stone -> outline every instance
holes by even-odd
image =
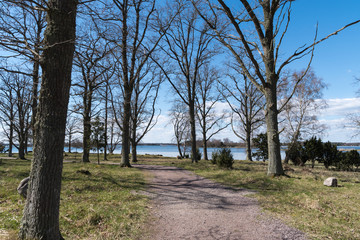
[[[326,186],[333,187],[337,187],[338,185],[337,179],[334,177],[330,177],[328,178],[324,181],[324,185]]]
[[[26,199],[27,195],[28,184],[30,177],[28,177],[22,180],[17,188],[18,193],[23,197]]]

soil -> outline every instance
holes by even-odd
[[[145,194],[149,195],[153,201],[152,216],[150,226],[151,236],[145,237],[143,239],[173,240],[178,239],[184,240],[189,239],[222,239],[260,240],[264,239],[268,240],[273,239],[307,239],[304,233],[286,225],[282,222],[267,215],[261,208],[256,199],[245,196],[255,192],[243,189],[235,189],[226,187],[182,169],[171,167],[144,165],[133,165],[136,167],[150,173],[149,186]]]

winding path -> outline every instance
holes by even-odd
[[[236,190],[218,184],[187,171],[172,167],[144,165],[134,165],[138,168],[151,173],[151,180],[145,194],[149,195],[153,200],[153,220],[150,227],[152,235],[150,239],[166,240],[187,239],[222,239],[260,240],[264,239],[268,240],[273,239],[307,239],[305,235],[298,230],[287,226],[278,220],[271,218],[261,211],[256,199],[245,196],[252,192],[248,190]]]

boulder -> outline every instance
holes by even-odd
[[[334,177],[330,177],[328,178],[324,181],[324,185],[326,186],[333,187],[337,187],[338,185],[337,179]]]
[[[17,188],[18,193],[23,197],[26,199],[27,195],[28,184],[30,177],[28,177],[22,180]]]

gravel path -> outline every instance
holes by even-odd
[[[246,195],[253,192],[246,190],[234,190],[198,176],[190,172],[173,167],[142,165],[136,165],[134,166],[150,173],[152,178],[150,185],[146,192],[152,198],[154,203],[153,212],[153,220],[150,227],[152,235],[150,239],[166,240],[187,239],[222,239],[260,240],[264,239],[268,240],[273,239],[307,239],[305,235],[298,230],[287,226],[278,220],[271,218],[261,211],[256,199],[246,197]]]

